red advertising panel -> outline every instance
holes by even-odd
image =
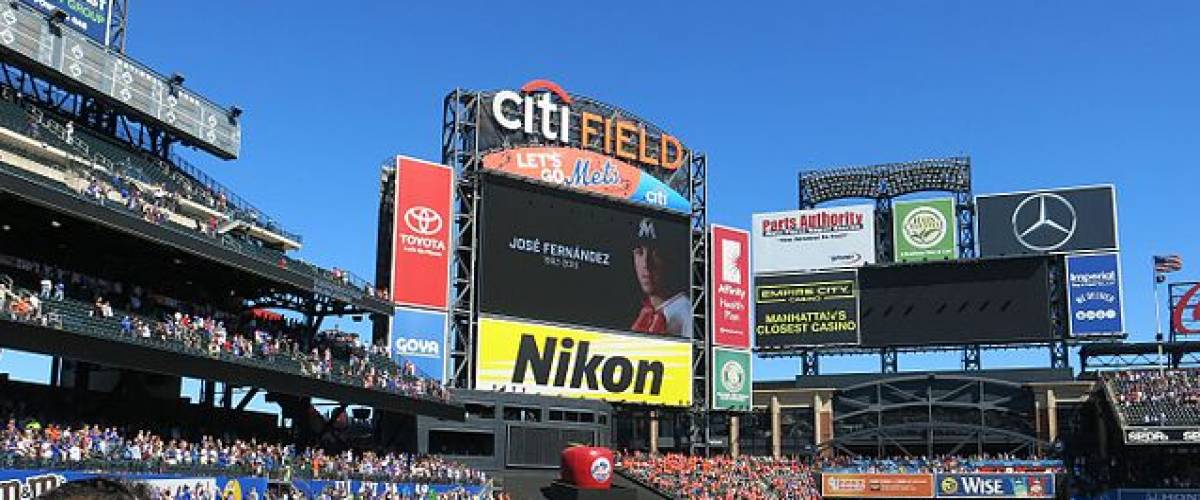
[[[750,347],[750,315],[749,235],[747,231],[716,225],[712,225],[711,230],[710,251],[712,307],[712,341],[715,345],[745,349]]]
[[[393,243],[393,262],[391,286],[393,301],[399,304],[445,310],[448,306],[449,284],[449,253],[451,249],[452,202],[453,173],[451,169],[443,165],[397,156]]]
[[[934,498],[933,474],[871,474],[849,473],[824,473],[822,477],[822,497],[827,498]]]

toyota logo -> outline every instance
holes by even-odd
[[[1059,249],[1069,241],[1075,232],[1077,224],[1077,214],[1073,205],[1062,196],[1052,193],[1036,193],[1027,197],[1018,204],[1012,215],[1012,228],[1017,241],[1026,248],[1036,251],[1051,251]]]
[[[436,210],[423,206],[413,206],[406,211],[404,215],[404,220],[408,228],[412,231],[418,234],[428,236],[438,233],[442,228],[443,222],[442,217]]]

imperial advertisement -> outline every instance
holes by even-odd
[[[938,199],[894,202],[893,213],[894,256],[896,262],[917,262],[933,260],[957,259],[957,223],[953,198]]]
[[[875,262],[875,225],[873,204],[840,207],[757,214],[753,214],[753,264],[755,273],[774,273],[856,267]]]
[[[783,347],[856,344],[860,341],[859,312],[860,294],[855,270],[796,275],[760,276],[755,278],[755,340],[758,347]]]
[[[660,211],[639,209],[563,191],[542,190],[511,180],[492,176],[484,184],[482,200],[481,258],[478,282],[481,312],[500,315],[666,337],[690,336],[692,332],[692,311],[689,293],[689,219]]]
[[[1119,257],[1116,253],[1066,256],[1066,264],[1070,320],[1069,328],[1070,334],[1079,336],[1120,334],[1124,332],[1121,284]]]
[[[476,349],[476,388],[482,390],[498,390],[633,403],[675,406],[691,405],[692,384],[692,350],[690,342],[616,334],[485,317],[480,319],[478,342]]]
[[[567,147],[519,147],[486,154],[483,159],[484,168],[568,188],[604,195],[656,208],[662,208],[682,213],[690,213],[690,204],[687,199],[658,179],[623,161],[595,152]]]
[[[446,166],[398,156],[396,166],[393,244],[393,266],[391,286],[393,300],[396,304],[445,310],[448,304],[449,286],[449,254],[451,248],[452,198],[453,171]]]
[[[710,277],[712,341],[715,345],[747,349],[750,345],[750,287],[749,264],[749,235],[747,231],[713,225],[710,232]]]

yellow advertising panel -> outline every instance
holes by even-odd
[[[475,367],[477,389],[486,390],[504,389],[508,391],[633,403],[674,406],[690,406],[692,397],[692,346],[687,342],[599,332],[491,318],[481,318],[479,325]]]

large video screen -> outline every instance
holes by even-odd
[[[688,291],[689,251],[689,227],[687,217],[624,205],[594,197],[534,186],[495,176],[487,176],[481,199],[481,257],[478,275],[480,310],[485,313],[662,336],[691,336],[692,312]]]
[[[858,273],[861,297],[861,340],[864,347],[936,345],[940,344],[1044,342],[1052,338],[1048,268],[1048,257],[1016,258],[861,268]]]

